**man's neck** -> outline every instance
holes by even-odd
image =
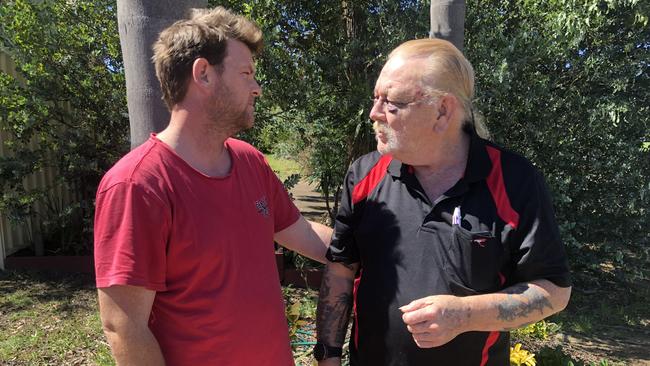
[[[438,144],[432,144],[436,149],[429,155],[429,159],[423,164],[413,165],[414,171],[417,178],[432,203],[444,193],[451,188],[463,177],[467,163],[469,151],[470,137],[465,133],[461,131],[455,138],[447,138],[442,142]]]
[[[222,131],[211,121],[202,116],[194,115],[186,110],[172,110],[169,126],[157,135],[159,139],[171,148],[184,160],[195,169],[209,176],[215,177],[224,176],[229,173],[231,165],[230,156],[225,146],[225,142],[230,136],[226,131]]]

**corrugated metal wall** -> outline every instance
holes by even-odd
[[[40,229],[40,219],[37,217],[32,217],[23,224],[17,224],[11,221],[0,211],[0,269],[4,269],[4,261],[6,257],[19,250],[34,245],[37,250],[42,247],[42,237]],[[50,168],[46,168],[28,177],[24,182],[26,189],[50,187],[54,184],[56,177],[56,173],[54,169]],[[61,208],[64,202],[70,202],[71,196],[68,190],[63,187],[59,186],[51,190],[50,195],[50,206]],[[0,70],[11,75],[16,75],[14,64],[6,54],[0,52]],[[0,130],[0,156],[7,156],[9,153],[3,143],[9,138],[8,134]],[[35,208],[37,212],[45,212],[46,207],[42,204],[38,204]]]

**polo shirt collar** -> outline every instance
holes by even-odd
[[[463,180],[470,183],[485,179],[489,174],[493,166],[486,149],[486,141],[478,136],[473,130],[470,134],[470,144],[467,164]]]
[[[388,173],[397,178],[401,178],[403,174],[405,175],[410,173],[410,174],[414,173],[412,171],[412,167],[409,165],[405,164],[398,160],[394,158],[393,158],[387,168]]]

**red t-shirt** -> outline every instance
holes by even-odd
[[[265,365],[274,366],[293,365],[284,308],[274,254],[273,234],[297,222],[299,212],[260,152],[245,142],[229,138],[225,143],[233,162],[229,176],[218,178],[208,177],[190,166],[153,135],[148,141],[125,156],[104,177],[97,191],[95,225],[95,257],[96,283],[99,288],[120,285],[140,286],[157,291],[148,325],[158,341],[168,365]]]

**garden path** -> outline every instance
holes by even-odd
[[[310,220],[321,222],[325,213],[327,212],[325,201],[321,194],[317,192],[315,184],[310,184],[301,179],[290,191],[294,198],[294,202],[304,217]]]

